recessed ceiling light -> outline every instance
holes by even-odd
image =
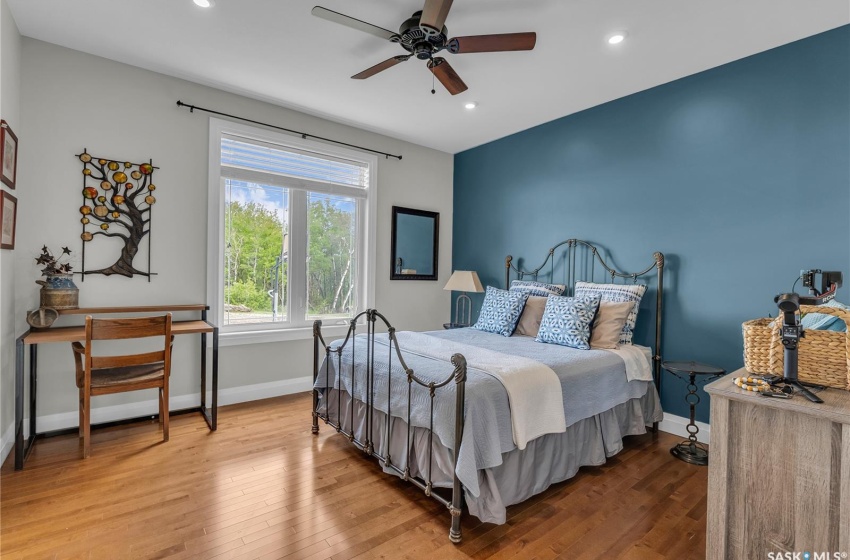
[[[618,44],[624,41],[626,34],[625,32],[620,32],[609,36],[607,40],[609,44],[614,45]]]
[[[476,108],[478,104],[477,103],[477,102],[472,101],[474,102],[467,102],[464,106],[466,109],[471,110]]]
[[[200,7],[207,8],[211,7],[215,5],[215,0],[193,0],[196,5]]]

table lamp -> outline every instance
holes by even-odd
[[[454,324],[466,326],[470,325],[471,321],[471,300],[465,292],[473,292],[478,293],[485,292],[476,272],[472,271],[455,270],[443,290],[462,292],[456,300]]]

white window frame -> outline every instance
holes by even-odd
[[[358,205],[358,229],[364,233],[356,249],[358,292],[356,313],[374,307],[375,291],[377,205],[377,171],[378,159],[375,155],[216,118],[210,118],[209,150],[208,247],[207,300],[210,306],[210,318],[220,329],[220,346],[307,339],[312,337],[312,320],[293,319],[290,305],[287,313],[291,323],[284,326],[279,323],[262,323],[224,326],[224,264],[225,198],[224,179],[221,172],[221,143],[223,135],[232,135],[296,150],[305,150],[332,158],[341,158],[367,164],[369,168],[369,182],[364,203]],[[308,189],[310,181],[296,178],[270,182],[267,176],[257,177],[256,183],[277,185],[290,189],[290,209],[293,196],[304,196],[302,189]],[[296,241],[296,228],[303,227],[306,235],[306,223],[301,223],[307,216],[296,216],[290,212],[289,219],[292,230],[290,240],[290,258],[306,260],[301,246]],[[344,335],[350,323],[349,319],[323,320],[323,333],[327,336]],[[289,300],[295,297],[306,297],[306,278],[289,278]],[[330,194],[335,189],[322,182],[322,190]],[[341,186],[339,194],[349,189]],[[252,171],[245,170],[246,180]]]

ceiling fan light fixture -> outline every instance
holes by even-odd
[[[622,43],[627,36],[627,32],[619,32],[609,36],[606,41],[611,45],[616,45]]]
[[[193,0],[194,3],[198,6],[204,8],[209,8],[214,6],[215,4],[215,0]]]
[[[439,81],[451,95],[457,95],[467,90],[467,86],[445,58],[436,55],[444,51],[449,54],[486,53],[512,51],[532,51],[536,44],[536,32],[507,33],[469,36],[449,38],[447,29],[444,24],[453,0],[424,0],[425,4],[422,10],[416,12],[401,24],[398,33],[320,6],[313,6],[312,15],[343,26],[373,35],[401,46],[407,54],[393,57],[352,76],[352,79],[366,79],[412,57],[425,61],[434,78]],[[474,103],[469,109],[473,109],[478,103]],[[431,93],[436,93],[432,86]]]
[[[474,101],[472,101],[464,104],[465,109],[470,110],[471,110],[475,109],[478,105],[478,103]]]

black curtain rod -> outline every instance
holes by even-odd
[[[372,153],[383,155],[387,158],[395,158],[402,161],[402,156],[388,153],[336,140],[310,134],[242,117],[192,105],[184,103],[178,99],[177,104],[178,107],[187,107],[192,113],[196,110],[201,111],[263,126],[283,131],[301,136],[303,139],[312,138],[327,142],[345,146]]]

